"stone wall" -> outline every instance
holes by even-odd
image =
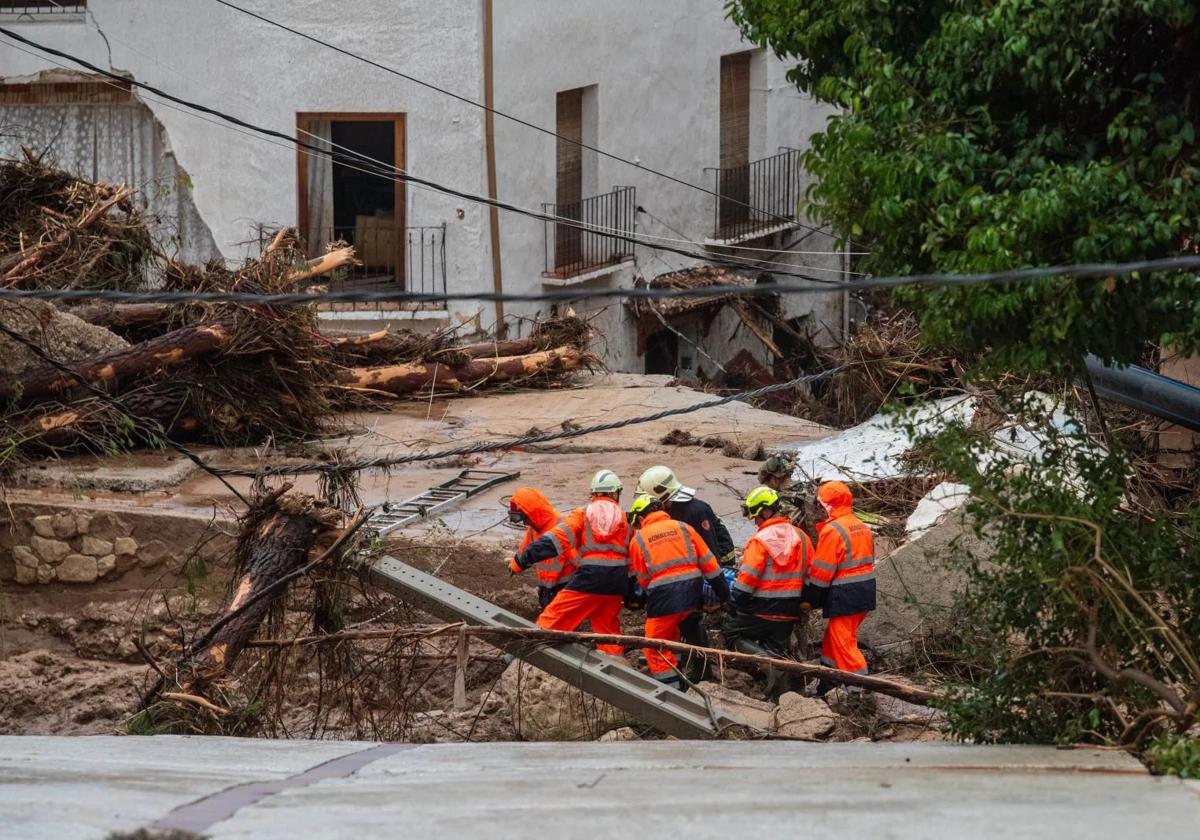
[[[88,584],[115,579],[135,569],[151,569],[171,559],[182,561],[194,551],[209,563],[229,555],[233,538],[222,528],[202,519],[132,511],[102,510],[44,505],[13,505],[6,509],[7,516],[0,518],[0,580],[26,586],[55,583]]]

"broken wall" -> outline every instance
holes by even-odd
[[[191,180],[177,162],[163,127],[144,103],[127,94],[122,102],[89,103],[64,101],[73,98],[72,83],[53,82],[63,74],[46,74],[26,82],[0,85],[0,157],[17,158],[25,147],[84,179],[134,185],[152,233],[163,252],[191,263],[202,263],[220,255],[212,235],[193,202]],[[31,100],[40,104],[16,104],[17,99]]]

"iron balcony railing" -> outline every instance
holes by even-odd
[[[634,187],[617,187],[611,192],[567,204],[542,204],[543,214],[570,222],[545,222],[545,275],[554,278],[570,278],[633,256],[633,245],[619,236],[632,237],[635,230],[636,200]]]
[[[787,148],[773,156],[736,167],[711,169],[715,174],[715,198],[714,240],[738,240],[751,238],[796,220],[798,206],[803,196],[801,151]]]
[[[55,14],[77,14],[85,12],[87,8],[86,0],[79,2],[68,2],[64,0],[23,0],[19,2],[11,2],[7,0],[0,0],[0,15],[32,15]]]

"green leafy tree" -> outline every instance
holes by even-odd
[[[960,653],[974,666],[953,690],[947,710],[956,733],[980,741],[1098,741],[1139,748],[1154,733],[1162,733],[1159,765],[1170,772],[1188,764],[1200,746],[1175,743],[1165,733],[1183,734],[1197,724],[1200,693],[1200,511],[1192,508],[1146,516],[1137,501],[1151,496],[1130,479],[1132,465],[1125,454],[1100,450],[1082,431],[1057,432],[1048,416],[1031,406],[1020,412],[1042,443],[1033,455],[965,426],[950,426],[922,443],[934,467],[951,472],[971,488],[970,520],[991,548],[980,558],[954,551],[948,561],[966,574],[967,584],[957,597],[963,631]]]
[[[817,180],[809,195],[812,211],[870,249],[865,268],[877,273],[970,272],[1075,262],[1136,260],[1195,252],[1200,216],[1200,156],[1195,127],[1200,99],[1200,35],[1194,3],[1181,0],[734,0],[726,9],[749,40],[797,63],[789,76],[801,89],[841,110],[813,140],[805,162]],[[1171,343],[1182,351],[1200,348],[1200,291],[1192,275],[1165,274],[905,291],[929,340],[979,354],[993,368],[1070,372],[1087,352],[1123,362],[1136,362],[1148,342]]]

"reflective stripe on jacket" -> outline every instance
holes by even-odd
[[[652,618],[699,610],[703,604],[703,580],[708,579],[721,601],[727,601],[729,596],[727,584],[716,559],[699,534],[687,524],[672,520],[664,511],[657,511],[645,517],[639,530],[634,534],[629,551],[631,566],[637,576],[639,585],[646,591],[646,616]]]
[[[823,615],[828,618],[857,614],[874,610],[876,606],[876,592],[873,536],[869,528],[845,506],[831,509],[831,518],[820,526],[818,544],[806,578],[804,600],[823,607]]]
[[[732,602],[739,612],[751,613],[763,618],[791,620],[801,616],[801,598],[807,569],[813,553],[811,541],[805,533],[790,523],[786,517],[780,516],[769,519],[760,526],[756,534],[749,540],[743,553],[737,577],[732,588]]]
[[[630,572],[628,550],[629,528],[625,514],[617,503],[611,499],[600,497],[591,501],[586,508],[576,509],[566,516],[562,522],[527,548],[525,554],[526,559],[539,561],[560,554],[564,545],[577,553],[578,566],[565,588],[579,593],[624,596],[627,591]]]

